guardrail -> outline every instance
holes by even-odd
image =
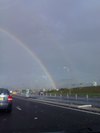
[[[87,104],[91,105],[90,104],[95,107],[100,107],[100,98],[98,97],[90,97],[87,95],[83,97],[78,96],[77,94],[73,96],[69,96],[69,95],[64,96],[60,95],[61,96],[54,95],[48,94],[50,95],[45,94],[47,95],[32,95],[34,94],[27,96],[30,97],[34,99],[39,99],[43,100],[56,102],[68,104],[83,105],[89,105]],[[21,95],[26,97],[28,97],[24,94]]]

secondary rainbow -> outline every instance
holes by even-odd
[[[47,69],[43,64],[39,58],[38,58],[34,52],[30,50],[24,42],[23,42],[17,37],[6,30],[2,28],[0,28],[0,32],[1,32],[7,35],[13,40],[15,41],[23,48],[32,56],[32,58],[36,60],[36,61],[40,66],[45,73],[49,79],[51,83],[53,88],[56,89],[56,86],[52,78]]]

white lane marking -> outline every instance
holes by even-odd
[[[15,108],[20,111],[23,110],[18,106]]]
[[[43,104],[51,106],[60,107],[60,108],[72,110],[84,113],[86,113],[94,115],[99,115],[100,117],[100,113],[90,111],[78,109],[77,108],[67,107],[59,105],[47,103],[39,101],[31,100],[42,104]]]
[[[50,105],[48,106],[53,106],[66,109],[72,110],[84,113],[93,114],[91,115],[96,115],[100,116],[100,113],[90,111],[78,109],[73,108],[69,107],[62,106],[58,105],[53,105],[57,103],[52,104],[46,103],[45,103],[42,101],[37,100],[30,98],[31,99],[27,99],[27,101],[36,102],[43,104]],[[20,98],[18,96],[18,99],[25,100],[26,102],[26,99]],[[17,98],[17,97],[16,96],[16,98]]]
[[[37,120],[38,118],[39,117],[34,117],[34,120]]]
[[[100,113],[93,112],[89,111],[76,109],[69,107],[64,107],[57,105],[53,105],[53,106],[62,108],[72,110],[81,112],[91,114],[95,115],[99,115],[100,117]],[[47,103],[47,105],[48,105],[48,104]],[[51,106],[52,106],[52,105],[51,104]]]
[[[92,107],[92,105],[82,105],[78,106],[78,108],[83,108]]]

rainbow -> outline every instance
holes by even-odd
[[[6,30],[2,28],[0,28],[0,32],[4,33],[5,34],[11,38],[11,39],[15,41],[24,49],[32,56],[32,58],[36,60],[36,61],[40,66],[45,73],[49,79],[52,85],[53,89],[56,89],[56,86],[50,74],[47,69],[43,64],[41,61],[34,52],[29,49],[25,43],[24,43],[17,37]]]

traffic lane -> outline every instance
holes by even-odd
[[[34,101],[34,105],[33,107],[33,102],[28,102],[27,107],[29,106],[29,107],[31,106],[33,110],[30,110],[39,116],[39,119],[44,122],[40,124],[44,125],[41,127],[45,127],[46,126],[49,130],[49,125],[52,130],[52,124],[53,126],[52,120],[55,123],[53,127],[56,127],[56,129],[63,129],[61,130],[65,129],[69,130],[70,128],[72,131],[72,127],[76,129],[80,129],[80,127],[84,128],[86,127],[87,129],[87,125],[94,128],[96,125],[96,129],[98,125],[99,128],[100,122],[100,116],[88,114],[80,112],[75,111],[73,110],[69,110],[53,107],[42,104],[36,103]],[[45,124],[46,122],[47,126],[43,124]],[[29,113],[29,112],[30,111],[26,112]],[[23,108],[26,106],[22,107]],[[37,129],[39,126],[38,124],[38,126]],[[30,114],[31,116],[31,113]]]
[[[21,108],[19,105],[20,102],[16,102],[18,101],[14,99],[13,102],[13,110],[11,114],[9,114],[4,111],[0,111],[0,132],[6,133],[10,132],[8,133],[12,132],[10,133],[15,132],[23,131],[27,128],[25,127],[28,127],[28,123],[29,123],[25,116],[26,115],[22,112],[21,111],[23,110],[20,110]]]
[[[44,104],[33,102],[34,103],[34,107],[38,108],[36,109],[38,110],[34,113],[38,112],[37,113],[41,119],[40,120],[44,122],[44,123],[42,123],[45,128],[44,124],[45,123],[47,123],[47,127],[52,127],[53,123],[51,123],[53,120],[54,124],[55,122],[54,127],[56,127],[56,129],[59,129],[64,130],[64,129],[68,131],[72,131],[72,130],[74,131],[80,129],[91,128],[92,126],[92,129],[97,130],[95,129],[100,129],[99,126],[100,128],[100,115],[98,116],[99,115],[90,114],[82,112],[80,112],[73,110],[60,108],[52,106],[49,106]],[[33,107],[33,113],[35,109]],[[73,130],[72,128],[73,126]],[[50,119],[51,118],[53,119]]]
[[[13,111],[11,114],[1,113],[0,114],[0,131],[5,132],[20,132],[18,131],[30,133],[33,132],[48,131],[60,131],[77,132],[86,128],[92,128],[95,130],[99,127],[100,123],[100,116],[95,115],[91,114],[84,113],[72,110],[59,108],[57,107],[50,106],[34,102],[32,102],[25,100],[20,100],[15,98],[14,100],[13,107]],[[6,130],[5,128],[6,126]]]

